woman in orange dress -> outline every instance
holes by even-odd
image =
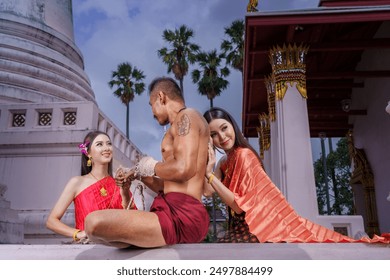
[[[82,154],[81,165],[81,176],[75,176],[69,180],[55,205],[49,215],[46,224],[47,228],[63,236],[72,237],[74,242],[86,243],[87,239],[84,229],[84,219],[90,213],[97,210],[110,209],[136,209],[131,193],[129,189],[130,185],[126,183],[118,187],[112,175],[112,168],[113,152],[111,140],[106,133],[98,131],[92,131],[86,135],[83,143],[78,146]],[[64,214],[73,201],[74,205],[75,213],[75,227],[71,227],[61,221]]]
[[[231,115],[223,109],[215,107],[205,112],[204,116],[209,124],[210,132],[209,161],[206,173],[205,195],[209,196],[215,191],[229,208],[229,224],[228,229],[224,237],[217,241],[222,242],[371,242],[378,242],[389,243],[389,240],[384,237],[375,236],[371,239],[364,237],[358,241],[314,223],[298,215],[283,195],[266,174],[262,166],[261,160],[255,151],[243,136]],[[212,144],[215,148],[224,150],[225,154],[216,165],[215,153]]]

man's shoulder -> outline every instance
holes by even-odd
[[[185,108],[187,109],[183,111],[182,110],[183,114],[187,114],[189,118],[193,121],[195,121],[201,125],[204,126],[206,125],[207,127],[207,123],[206,121],[203,117],[203,116],[197,109],[191,108]]]
[[[193,114],[197,116],[201,116],[200,112],[196,109],[195,108],[187,107],[184,111],[183,109],[183,113],[186,113]]]

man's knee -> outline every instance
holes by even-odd
[[[100,216],[97,212],[92,212],[86,216],[84,224],[85,231],[88,237],[93,236],[94,236],[98,230],[100,223],[101,225],[102,220]]]

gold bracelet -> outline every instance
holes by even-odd
[[[77,228],[73,234],[73,240],[76,241],[76,242],[80,240],[81,239],[77,238],[77,234],[82,231],[78,229]]]
[[[213,181],[215,175],[213,172],[208,179],[208,182],[211,186],[212,181]]]

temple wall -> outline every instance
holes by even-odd
[[[0,12],[16,16],[20,19],[24,19],[34,23],[42,25],[42,27],[48,26],[56,30],[73,41],[74,41],[73,25],[72,4],[72,0],[55,0],[57,1],[49,0],[0,0]]]
[[[89,79],[84,71],[84,64],[82,54],[74,43],[71,6],[71,0],[53,1],[28,1],[12,1],[0,0],[0,103],[29,102],[37,103],[46,102],[81,101],[95,101],[94,94],[91,88]],[[35,12],[25,9],[33,2],[35,6],[42,2],[44,6],[44,15],[41,19]]]
[[[365,85],[363,89],[355,89],[353,93],[351,109],[367,109],[367,115],[350,118],[354,125],[354,135],[355,147],[364,149],[374,174],[376,199],[380,232],[390,232],[390,221],[388,213],[390,213],[390,203],[387,199],[390,191],[389,178],[388,178],[390,167],[390,152],[389,148],[390,138],[390,116],[385,110],[390,98],[389,90],[390,86],[390,78],[371,78],[364,81]],[[385,70],[389,70],[390,60],[390,51],[384,51],[373,50],[365,52],[359,65],[357,70],[371,70],[376,69]],[[390,32],[390,24],[385,24],[375,36],[380,38],[382,34]]]
[[[83,56],[75,44],[73,30],[72,0],[0,0],[0,190],[0,243],[20,243],[28,236],[41,239],[44,244],[48,242],[45,236],[54,234],[45,227],[47,217],[69,179],[80,174],[81,155],[78,146],[90,130],[100,130],[107,133],[113,142],[114,152],[113,170],[120,166],[132,167],[142,153],[99,109],[88,77],[84,70]],[[72,204],[61,220],[70,225],[74,225],[74,212]],[[135,204],[142,210],[144,202],[134,185],[132,191],[135,195]],[[145,191],[145,208],[149,207],[154,194]]]
[[[81,165],[81,155],[78,146],[90,130],[98,129],[107,133],[113,142],[114,150],[114,162],[113,167],[114,171],[120,166],[132,167],[141,153],[111,121],[101,112],[94,102],[85,101],[85,102],[34,104],[0,104],[0,184],[6,186],[7,190],[4,195],[4,199],[10,203],[10,208],[19,212],[19,216],[24,226],[24,234],[50,234],[45,225],[48,213],[58,198],[68,180],[73,176],[80,175]],[[64,216],[63,221],[69,224],[74,224],[73,205]],[[135,201],[138,207],[142,210],[142,196],[135,194]],[[146,194],[147,203],[151,200],[150,195]],[[24,115],[24,121],[20,121],[19,115]]]

